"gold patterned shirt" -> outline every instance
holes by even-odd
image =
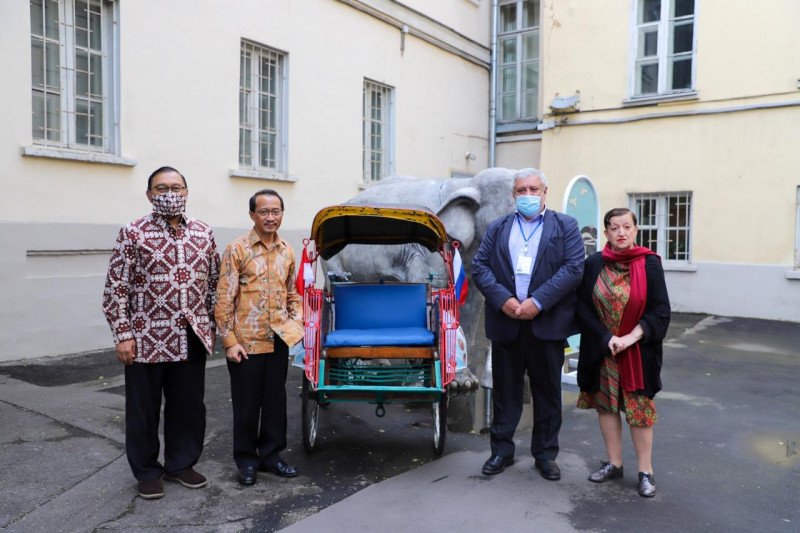
[[[269,248],[262,242],[255,230],[251,229],[249,233],[234,240],[225,250],[222,261],[215,314],[220,337],[225,349],[240,343],[248,354],[270,353],[274,351],[274,336],[278,335],[289,347],[301,340],[304,334],[302,315],[302,299],[295,288],[295,255],[291,246],[276,235],[275,243]]]

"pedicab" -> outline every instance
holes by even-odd
[[[316,447],[321,406],[339,402],[366,402],[376,405],[375,414],[380,417],[386,414],[386,405],[394,403],[430,404],[432,410],[433,450],[437,457],[443,453],[446,438],[448,401],[447,386],[454,378],[457,368],[456,348],[459,312],[453,268],[453,254],[459,242],[449,242],[444,226],[435,214],[422,207],[337,205],[319,210],[313,221],[310,238],[303,241],[314,279],[320,258],[328,260],[350,244],[377,245],[417,243],[442,257],[447,277],[435,288],[431,281],[410,283],[378,280],[363,282],[342,281],[346,276],[327,275],[323,289],[309,284],[303,295],[305,335],[304,340],[302,398],[302,436],[305,450],[310,454]]]

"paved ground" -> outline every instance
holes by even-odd
[[[298,394],[290,394],[289,461],[301,468],[301,476],[290,481],[262,475],[254,488],[239,488],[230,456],[230,409],[227,371],[219,354],[210,360],[207,373],[208,428],[205,451],[198,468],[212,480],[207,488],[193,491],[168,483],[166,497],[155,502],[138,499],[124,453],[121,368],[107,352],[0,365],[0,528],[10,531],[135,531],[164,529],[171,531],[366,531],[517,530],[578,531],[800,531],[800,324],[686,315],[675,315],[667,344],[654,456],[658,496],[646,501],[635,494],[635,460],[627,434],[625,440],[626,479],[597,486],[586,481],[586,475],[604,456],[595,413],[574,409],[575,389],[566,385],[560,461],[564,478],[550,483],[537,476],[528,453],[529,422],[518,432],[518,462],[498,477],[481,476],[479,468],[488,455],[488,439],[483,433],[483,395],[454,398],[446,456],[433,462],[429,410],[394,404],[380,420],[367,405],[333,405],[322,411],[319,450],[307,457],[300,443]],[[299,371],[290,371],[290,391],[299,392]]]

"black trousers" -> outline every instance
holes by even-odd
[[[160,478],[164,472],[170,475],[175,475],[196,464],[202,452],[206,421],[206,410],[204,402],[204,393],[206,354],[205,348],[192,330],[188,327],[188,360],[179,362],[145,363],[134,363],[125,367],[126,414],[126,450],[128,460],[135,478],[140,481]],[[164,466],[159,461],[159,425],[162,394],[164,398]]]
[[[533,427],[530,453],[537,459],[554,460],[559,452],[558,435],[562,423],[561,400],[561,371],[564,360],[564,340],[552,341],[539,339],[533,335],[529,323],[524,323],[517,340],[510,342],[492,342],[493,414],[490,436],[492,455],[513,456],[515,449],[513,437],[522,413],[523,399],[524,371],[528,373],[533,404]]]
[[[267,466],[273,466],[280,460],[279,453],[286,448],[287,415],[286,404],[286,380],[288,368],[288,346],[276,335],[274,352],[265,354],[248,354],[249,358],[238,363],[227,361],[230,378],[233,413],[233,455],[237,468]]]

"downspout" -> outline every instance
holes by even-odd
[[[489,169],[495,166],[496,132],[497,83],[497,23],[499,6],[497,0],[492,0],[491,15],[491,47],[490,70],[490,91],[489,114],[489,144],[488,165]]]

